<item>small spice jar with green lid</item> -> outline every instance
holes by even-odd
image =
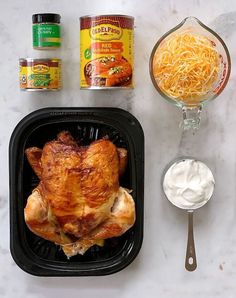
[[[39,14],[35,14],[32,16],[33,28],[32,26],[33,36],[33,48],[36,49],[43,49],[41,50],[54,49],[60,47],[61,43],[60,21],[61,17],[59,14],[47,13],[41,13]]]

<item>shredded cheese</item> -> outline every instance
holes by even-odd
[[[220,69],[220,57],[213,43],[207,37],[200,35],[189,33],[180,33],[178,34],[174,34],[160,44],[154,56],[153,63],[153,73],[156,81],[160,89],[167,95],[178,100],[178,99],[190,104],[195,103],[202,99],[212,89],[214,84],[217,80]]]

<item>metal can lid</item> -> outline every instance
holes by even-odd
[[[56,61],[61,62],[61,59],[57,58],[19,58],[20,63],[21,62],[23,61],[32,62],[41,62]]]
[[[129,15],[115,14],[107,14],[97,15],[93,14],[95,15],[91,14],[93,15],[85,15],[80,17],[80,21],[82,19],[90,18],[105,17],[120,17],[130,19],[134,19],[134,17]]]
[[[61,17],[59,14],[49,13],[38,13],[40,14],[35,14],[32,16],[32,20],[33,24],[46,23],[58,23],[59,25]]]

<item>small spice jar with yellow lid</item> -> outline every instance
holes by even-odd
[[[33,48],[36,49],[40,49],[44,50],[53,49],[59,48],[61,44],[61,40],[60,21],[61,17],[59,14],[49,13],[42,13],[38,14],[34,14],[32,17],[33,27],[32,26],[33,40]]]

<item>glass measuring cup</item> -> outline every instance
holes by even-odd
[[[198,129],[200,124],[201,111],[205,104],[217,97],[221,93],[225,87],[228,81],[231,69],[231,64],[229,52],[224,42],[219,35],[202,23],[195,17],[187,17],[178,25],[169,31],[158,40],[153,49],[150,58],[149,65],[149,69],[152,82],[154,86],[161,95],[164,98],[173,104],[182,109],[183,119],[181,124],[182,124],[183,129]],[[206,94],[199,96],[196,102],[191,102],[191,99],[187,100],[172,96],[163,90],[158,82],[157,78],[154,73],[154,60],[158,49],[166,42],[176,34],[182,34],[185,33],[189,33],[194,35],[199,35],[206,38],[211,42],[212,46],[218,52],[220,61],[218,74],[216,79]]]
[[[162,185],[166,198],[175,206],[188,212],[188,237],[185,264],[185,268],[189,271],[194,271],[197,267],[197,263],[195,249],[193,229],[193,211],[205,205],[211,199],[215,185],[215,181],[211,170],[201,161],[188,157],[190,158],[181,158],[176,160],[169,164],[163,174]]]

